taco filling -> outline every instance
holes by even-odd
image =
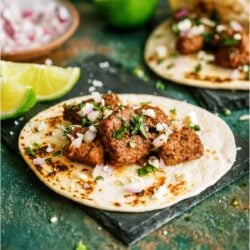
[[[232,20],[229,22],[223,22],[216,11],[207,8],[201,4],[194,9],[184,9],[184,8],[176,10],[174,14],[171,27],[172,31],[176,36],[176,47],[179,53],[182,54],[187,55],[195,53],[199,53],[200,56],[205,55],[205,52],[210,53],[208,60],[222,67],[243,70],[243,67],[247,67],[250,62],[249,45],[249,39],[248,32],[239,22]]]
[[[68,139],[68,143],[63,150],[65,156],[71,160],[86,164],[94,167],[97,165],[110,165],[115,166],[130,165],[136,163],[143,166],[149,165],[155,167],[150,160],[153,157],[158,162],[162,159],[166,165],[174,165],[201,158],[203,154],[203,145],[198,135],[195,130],[200,130],[198,124],[193,124],[189,116],[182,123],[177,121],[177,113],[172,109],[169,116],[158,107],[152,106],[145,104],[135,106],[129,105],[122,105],[117,95],[113,94],[106,94],[102,96],[95,92],[92,98],[73,105],[64,105],[63,119],[71,123],[65,131],[65,135]]]

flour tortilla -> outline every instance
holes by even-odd
[[[203,88],[221,89],[244,90],[250,90],[250,84],[248,80],[244,80],[244,74],[241,75],[241,79],[233,80],[231,79],[232,69],[224,68],[211,63],[202,63],[202,68],[200,72],[194,75],[194,69],[199,63],[197,55],[198,54],[186,55],[179,54],[176,49],[176,37],[171,28],[171,20],[165,21],[156,28],[149,37],[146,43],[144,55],[145,61],[150,68],[158,75],[165,79],[173,81],[180,84]],[[168,50],[166,55],[159,63],[159,60],[155,59],[156,49],[160,46],[164,46]],[[174,65],[170,69],[169,65]],[[170,56],[174,54],[176,56]]]
[[[152,104],[161,108],[168,114],[170,109],[175,108],[179,119],[182,120],[189,112],[194,111],[199,119],[201,129],[198,133],[204,145],[204,155],[200,159],[177,165],[164,167],[154,173],[141,177],[137,176],[138,165],[125,166],[117,168],[108,167],[107,169],[100,167],[93,168],[80,163],[72,162],[62,155],[53,158],[57,160],[61,167],[52,168],[48,163],[41,166],[34,165],[33,160],[26,152],[25,148],[35,143],[42,144],[51,144],[54,152],[58,151],[68,142],[63,134],[63,130],[68,123],[62,120],[63,103],[71,104],[78,103],[89,97],[80,97],[63,102],[52,107],[38,114],[25,125],[20,134],[19,141],[19,149],[24,159],[30,167],[43,183],[56,192],[68,198],[84,205],[106,210],[125,212],[144,212],[168,207],[184,199],[197,195],[204,190],[218,181],[232,166],[236,157],[236,147],[234,137],[226,123],[216,116],[201,108],[179,101],[162,97],[147,95],[124,94],[119,96],[123,103],[139,104],[142,102],[151,102]],[[129,186],[131,190],[131,184],[133,188],[137,185],[144,186],[144,195],[125,192]],[[43,120],[43,130],[36,132],[36,128],[40,125]],[[103,180],[94,181],[97,174],[103,176]],[[84,183],[88,183],[87,188]]]

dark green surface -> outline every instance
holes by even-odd
[[[130,248],[125,247],[104,230],[100,230],[99,225],[87,216],[80,207],[47,189],[28,168],[24,162],[7,148],[1,145],[1,153],[2,171],[1,169],[2,202],[1,215],[2,221],[1,244],[3,249],[73,249],[80,239],[91,249],[134,249],[152,250],[179,249],[248,249],[248,232],[249,186],[248,176],[242,178],[189,211],[161,228]],[[81,16],[81,25],[76,35],[65,45],[64,49],[54,53],[50,56],[58,65],[63,61],[70,60],[72,56],[84,57],[97,52],[106,54],[131,69],[138,65],[144,69],[142,57],[144,41],[157,20],[161,20],[167,11],[163,0],[162,7],[158,8],[155,20],[147,26],[131,32],[124,33],[107,28],[101,20],[95,17],[92,6],[87,3],[77,3]],[[227,117],[220,115],[230,126],[234,132],[248,139],[249,131],[249,121],[239,121],[240,116],[248,113],[248,110],[240,110]],[[181,86],[167,83],[166,92],[171,96],[178,99],[185,100],[191,103],[196,103],[187,89]],[[51,224],[49,220],[54,214],[59,218],[57,223]],[[235,197],[239,202],[239,206],[233,206],[232,202]],[[149,78],[155,82],[157,77],[148,74]]]

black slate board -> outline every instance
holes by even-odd
[[[156,211],[143,213],[125,213],[111,212],[90,208],[83,206],[83,210],[91,216],[106,229],[119,239],[126,244],[132,244],[169,221],[181,214],[195,205],[240,177],[248,173],[249,155],[249,145],[247,141],[236,136],[237,146],[242,148],[238,153],[237,160],[233,167],[220,181],[197,196],[190,198],[168,208]],[[103,93],[109,90],[119,93],[142,93],[160,95],[165,95],[160,90],[156,90],[153,86],[136,77],[125,70],[119,65],[105,57],[97,55],[89,58],[83,61],[78,61],[71,64],[82,67],[82,76],[72,91],[62,98],[52,102],[38,104],[22,118],[3,121],[1,129],[3,142],[11,149],[18,153],[17,143],[19,132],[26,122],[38,112],[45,109],[50,106],[63,100],[76,96],[88,94],[88,89],[90,85],[88,82],[89,79],[94,79],[102,81],[105,85],[101,88],[97,88],[99,92]],[[100,69],[99,62],[109,61],[110,65],[107,69]]]

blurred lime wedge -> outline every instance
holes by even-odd
[[[1,85],[1,107],[0,114],[1,120],[3,119],[12,118],[16,117],[26,112],[32,108],[35,105],[36,101],[36,95],[35,91],[32,87],[28,86],[24,86],[16,83],[12,81],[4,79],[1,79],[0,83]]]
[[[124,28],[128,28],[138,26],[144,24],[153,14],[157,4],[159,0],[94,0],[97,9],[100,14],[111,24],[116,27]]]
[[[60,68],[62,67],[35,64],[25,63],[16,63],[4,61],[0,61],[0,73],[4,78],[12,81],[22,85],[29,86],[33,87],[36,93],[38,101],[52,100],[62,96],[68,92],[76,83],[80,75],[80,69],[76,67]]]

